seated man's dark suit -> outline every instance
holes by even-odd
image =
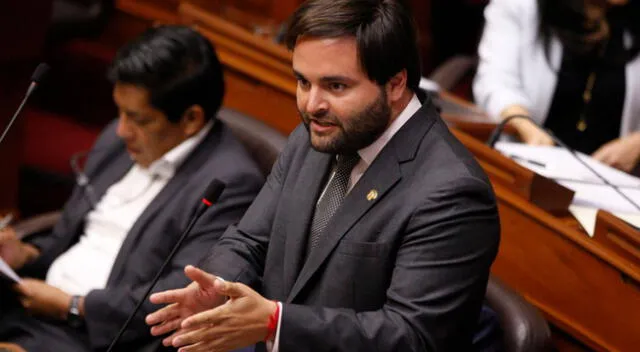
[[[311,148],[308,131],[302,126],[294,131],[261,192],[238,225],[228,230],[203,264],[204,269],[223,278],[248,284],[267,298],[283,302],[278,351],[469,351],[485,292],[490,267],[497,253],[499,238],[499,221],[496,203],[489,181],[472,156],[450,132],[428,100],[387,144],[348,194],[327,226],[319,245],[305,258],[309,229],[316,202],[325,185],[334,156],[318,152]]]
[[[263,183],[263,176],[241,144],[221,121],[216,121],[212,129],[181,165],[173,176],[133,225],[119,251],[105,289],[92,290],[85,298],[85,328],[72,329],[64,322],[51,322],[27,316],[21,308],[14,308],[0,318],[0,341],[16,342],[29,351],[81,351],[106,349],[134,307],[196,211],[206,186],[214,177],[227,184],[220,198],[199,220],[155,288],[154,292],[181,287],[189,283],[182,270],[188,264],[195,264],[207,253],[227,227],[237,222],[254,199]],[[41,256],[21,271],[22,275],[44,278],[52,262],[75,243],[83,231],[84,218],[92,208],[83,188],[77,186],[64,209],[62,218],[49,235],[30,241],[41,249]],[[88,159],[85,170],[99,200],[108,187],[120,180],[133,165],[124,145],[115,132],[116,124],[112,123],[97,141]],[[123,338],[118,350],[134,350],[152,340],[148,328],[144,323],[144,316],[155,309],[148,300]]]

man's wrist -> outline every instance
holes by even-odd
[[[267,334],[264,341],[274,341],[278,327],[280,311],[280,305],[275,301],[270,301],[274,306],[271,314],[268,319]]]
[[[84,296],[74,295],[68,299],[68,304],[66,310],[65,319],[71,327],[77,328],[81,326],[83,322],[84,310]]]

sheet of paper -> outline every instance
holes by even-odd
[[[640,211],[636,205],[640,205],[640,179],[601,163],[584,154],[578,153],[580,158],[616,188],[606,184],[601,178],[581,163],[569,152],[563,148],[547,146],[531,146],[520,143],[506,142],[502,141],[496,144],[496,149],[519,164],[539,174],[555,180],[566,187],[575,191],[574,198],[569,210],[590,236],[594,236],[597,213],[598,209],[607,210],[623,220],[636,227],[640,227]],[[616,189],[625,195],[623,197]]]
[[[638,209],[632,202],[640,205],[640,192],[634,189],[622,188],[617,188],[626,195],[629,199],[626,198],[616,191],[613,187],[606,185],[591,184],[575,181],[559,181],[557,182],[576,192],[575,193],[572,205],[602,209],[614,213],[620,212],[623,213],[636,214],[640,213]]]
[[[496,149],[506,156],[511,158],[521,165],[535,172],[552,179],[572,181],[581,181],[586,183],[605,184],[600,177],[599,177],[581,163],[569,152],[563,148],[552,146],[530,146],[522,143],[504,142],[501,141],[496,144]],[[614,185],[627,187],[640,188],[640,178],[635,177],[601,163],[584,154],[578,153],[580,159],[586,162],[591,168],[602,176],[610,183]]]
[[[587,207],[574,205],[570,205],[569,210],[571,213],[581,225],[590,237],[594,237],[596,220],[598,209],[596,208]]]
[[[0,273],[1,273],[13,281],[17,283],[18,283],[22,280],[20,278],[10,266],[1,258],[0,259]]]
[[[624,213],[616,212],[618,213],[613,213],[614,215],[633,226],[640,229],[640,214],[634,214]]]
[[[590,207],[572,205],[568,207],[571,213],[581,225],[590,237],[593,237],[595,233],[595,227],[597,219],[597,214],[599,209]],[[613,215],[628,223],[634,227],[640,228],[640,214],[634,214],[618,212],[614,212]]]

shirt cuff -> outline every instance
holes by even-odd
[[[279,313],[277,327],[274,341],[272,342],[267,342],[266,346],[268,352],[278,352],[279,350],[279,342],[281,326],[281,323],[283,311],[283,306],[281,302],[277,302],[277,303],[279,307]]]

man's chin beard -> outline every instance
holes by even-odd
[[[313,149],[317,151],[322,153],[333,154],[346,154],[350,152],[350,151],[344,140],[345,140],[344,131],[340,130],[339,135],[331,136],[319,136],[315,135],[309,128],[308,131],[310,138],[310,143]]]
[[[321,136],[316,136],[316,139],[325,140],[323,144],[314,143],[314,136],[310,125],[311,119],[307,117],[300,112],[305,126],[309,135],[310,143],[314,150],[324,153],[335,154],[351,154],[372,144],[381,136],[388,127],[391,116],[391,109],[386,103],[386,95],[383,90],[378,99],[358,113],[347,118],[341,123],[336,123],[338,130],[332,135]],[[337,117],[329,119],[331,121],[340,121]]]

